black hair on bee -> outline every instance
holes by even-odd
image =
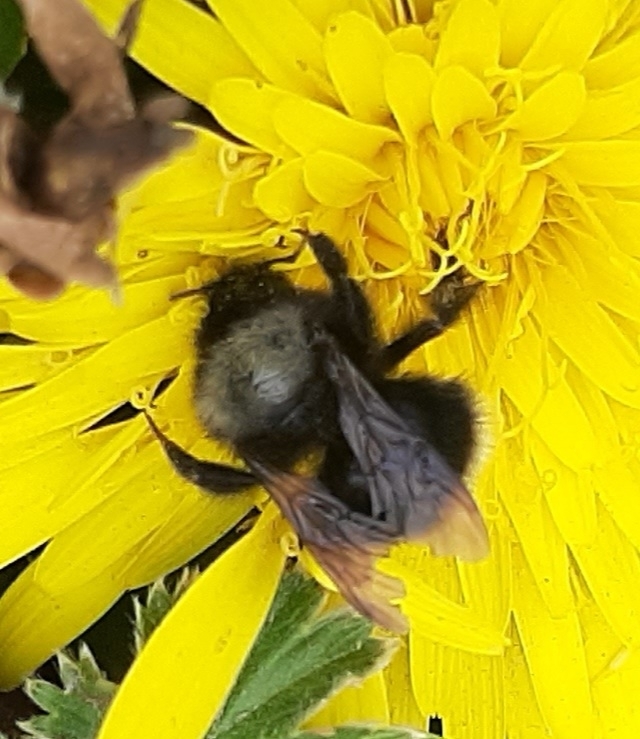
[[[382,626],[398,632],[406,630],[406,620],[390,600],[403,594],[400,583],[376,570],[373,562],[399,540],[428,543],[434,553],[476,560],[488,554],[488,537],[481,514],[462,481],[476,443],[477,417],[471,392],[459,381],[428,376],[388,378],[388,374],[414,350],[442,333],[456,318],[476,290],[455,273],[430,295],[433,314],[387,345],[376,338],[371,308],[357,283],[348,276],[345,259],[326,234],[304,235],[330,283],[330,291],[296,288],[282,272],[271,270],[271,263],[236,266],[198,290],[207,297],[208,309],[196,333],[197,366],[193,388],[196,413],[208,435],[229,442],[246,465],[246,470],[194,458],[171,441],[149,420],[177,472],[208,492],[226,494],[260,484],[271,494],[305,546],[329,574],[349,604]],[[315,476],[304,476],[291,471],[297,462],[318,448],[325,453]]]

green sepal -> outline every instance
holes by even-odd
[[[43,680],[35,679],[26,680],[25,691],[32,701],[45,711],[45,715],[36,716],[27,721],[18,722],[18,726],[30,736],[46,739],[94,739],[103,716],[116,690],[117,686],[106,679],[98,667],[87,645],[81,645],[77,661],[65,653],[58,654],[59,671],[63,687],[61,688]]]

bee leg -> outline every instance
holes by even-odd
[[[477,292],[480,283],[464,283],[462,274],[455,272],[441,281],[430,295],[430,304],[434,315],[420,322],[411,328],[404,334],[383,347],[376,360],[376,367],[384,373],[391,370],[419,347],[442,334],[456,320],[460,313]]]
[[[194,457],[164,435],[149,415],[145,414],[148,422],[153,432],[160,442],[166,455],[177,473],[183,478],[207,492],[217,494],[224,494],[240,492],[258,484],[257,480],[253,474],[248,471],[217,463],[201,460]]]
[[[349,277],[346,259],[329,237],[323,233],[314,233],[298,230],[306,240],[328,279],[332,289],[332,313],[329,318],[330,330],[353,346],[365,351],[373,340],[373,321],[368,303],[359,285]]]

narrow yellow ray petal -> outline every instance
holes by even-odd
[[[99,739],[120,739],[127,736],[153,737],[157,739],[197,739],[202,736],[222,704],[267,612],[285,561],[285,556],[279,542],[281,526],[279,515],[271,513],[262,516],[256,527],[212,564],[189,589],[156,630],[129,672],[108,712],[99,734]],[[156,708],[149,711],[150,700]]]
[[[540,600],[544,599],[545,608],[555,617],[562,618],[574,608],[569,579],[569,562],[567,548],[552,518],[545,500],[541,496],[541,485],[530,461],[524,457],[522,447],[514,441],[508,443],[503,440],[501,447],[496,451],[495,470],[496,488],[513,524],[541,595]],[[520,572],[514,564],[514,572]]]
[[[228,232],[242,234],[248,231],[258,232],[263,230],[268,224],[264,214],[251,206],[251,194],[258,172],[254,176],[238,181],[230,182],[224,193],[220,191],[212,191],[205,196],[186,201],[162,203],[147,207],[135,212],[128,218],[126,236],[132,242],[147,246],[152,238],[157,246],[174,241],[181,242],[199,240],[197,251],[201,250],[203,240],[208,239],[218,241],[221,234]]]
[[[389,723],[398,726],[406,726],[421,729],[425,727],[425,719],[417,704],[411,680],[409,658],[408,644],[403,640],[394,654],[389,664],[385,669],[383,673],[385,681],[389,710]]]
[[[613,669],[593,684],[593,694],[595,707],[601,723],[603,739],[631,738],[640,735],[640,710],[636,699],[636,687],[640,684],[640,652],[636,651],[622,654]]]
[[[133,57],[155,75],[186,96],[203,104],[207,104],[210,87],[213,81],[231,76],[257,76],[257,71],[226,29],[216,20],[193,5],[179,0],[154,0],[144,5],[141,18],[131,51]],[[82,0],[92,10],[103,25],[112,30],[123,16],[129,0]]]
[[[178,151],[167,164],[149,173],[134,189],[127,191],[121,199],[125,213],[133,209],[139,209],[145,206],[176,200],[182,201],[201,196],[221,186],[225,178],[219,166],[220,158],[231,145],[228,140],[213,132],[196,126],[190,126],[194,139],[191,145]]]
[[[638,102],[640,95],[640,76],[625,84],[609,90],[592,92],[586,96],[584,108],[579,118],[563,137],[566,140],[576,140],[591,141],[614,137],[636,128],[640,125],[640,106]]]
[[[72,361],[74,354],[74,345],[67,346],[63,344],[58,347],[44,344],[20,345],[8,345],[0,345],[0,391],[10,390],[23,387],[40,382],[62,370]]]
[[[14,465],[0,472],[0,499],[4,513],[0,530],[0,561],[7,563],[45,541],[101,503],[112,491],[113,477],[109,469],[131,449],[140,434],[140,426],[131,425],[122,431],[102,430],[79,437],[70,431],[50,450],[45,449],[26,463]],[[28,526],[16,526],[15,521],[28,520]]]
[[[640,257],[640,240],[636,238],[640,228],[640,202],[635,202],[629,198],[604,188],[599,187],[589,190],[593,195],[592,208],[596,216],[615,241],[620,250],[632,257]]]
[[[605,26],[607,11],[607,0],[591,0],[587,4],[580,0],[559,0],[552,8],[539,31],[533,39],[530,47],[519,65],[524,70],[546,70],[557,65],[564,69],[577,71],[581,70],[601,37]]]
[[[319,151],[306,157],[304,161],[304,180],[309,193],[317,200],[324,205],[336,208],[347,208],[356,204],[378,188],[385,178],[370,168],[344,155],[323,151]]]
[[[377,723],[385,726],[389,724],[389,708],[384,678],[381,671],[370,676],[360,684],[348,685],[333,696],[314,714],[304,724],[304,728],[313,729],[324,729],[351,723]]]
[[[564,376],[548,354],[531,320],[527,317],[522,320],[523,332],[511,343],[508,354],[501,358],[497,372],[505,392],[553,452],[571,469],[577,470],[589,468],[597,457],[598,451],[594,432],[585,411],[575,397]],[[529,371],[532,366],[543,367],[545,371],[533,373]],[[549,322],[543,320],[543,324],[548,331]],[[563,418],[563,425],[558,424],[558,418]],[[571,428],[571,434],[566,433],[567,428]]]
[[[256,6],[249,0],[208,0],[211,7],[226,29],[268,81],[283,89],[322,101],[329,101],[334,97],[328,81],[322,49],[322,37],[308,20],[290,0],[274,0],[256,12]]]
[[[611,631],[594,601],[584,595],[581,602],[580,613],[581,624],[585,637],[585,645],[592,683],[592,691],[596,716],[602,727],[602,736],[611,739],[637,736],[640,729],[636,724],[639,718],[634,687],[640,680],[638,656],[640,652],[624,647]]]
[[[174,308],[169,314],[150,322],[119,337],[49,380],[3,404],[3,413],[0,422],[0,434],[8,440],[13,436],[12,429],[20,428],[20,436],[37,434],[42,427],[52,430],[76,423],[81,423],[128,400],[134,389],[151,377],[153,383],[176,366],[179,357],[188,355],[190,347],[192,326],[180,322]],[[109,376],[109,383],[100,382],[101,378]],[[141,346],[146,348],[144,352],[138,351]]]
[[[583,71],[588,87],[606,90],[634,80],[640,75],[640,30],[632,33],[601,53],[593,55],[586,63]]]
[[[524,102],[519,110],[507,121],[507,125],[514,126],[524,141],[542,141],[560,136],[573,126],[579,118],[585,105],[586,94],[584,78],[576,72],[562,71],[536,89]]]
[[[514,567],[518,575],[514,580],[514,615],[541,712],[555,739],[570,739],[593,736],[592,721],[593,713],[583,640],[578,619],[574,609],[563,616],[551,617],[540,595],[520,548],[514,545]]]
[[[61,592],[70,587],[71,583],[91,580],[109,569],[114,559],[118,558],[121,552],[130,550],[146,537],[169,516],[173,506],[179,501],[187,483],[180,479],[171,479],[163,465],[162,452],[154,447],[147,447],[136,454],[137,467],[143,467],[142,471],[126,478],[119,488],[92,510],[57,535],[37,561],[35,579],[37,586],[50,593]]]
[[[191,487],[184,490],[184,495],[175,508],[162,524],[148,536],[143,545],[136,550],[136,555],[122,573],[124,586],[128,589],[133,589],[153,581],[165,573],[174,570],[191,559],[230,529],[252,508],[254,498],[250,495],[242,494],[231,496],[211,496]],[[171,541],[171,547],[167,546],[167,541]]]
[[[505,253],[516,254],[528,246],[539,228],[545,212],[545,201],[549,179],[544,173],[539,171],[532,173],[527,177],[519,196],[511,208],[500,220],[491,239],[487,240],[482,249],[482,256],[488,259]]]
[[[401,132],[409,142],[414,142],[422,129],[432,122],[431,105],[431,96],[435,78],[435,72],[429,63],[422,57],[415,54],[403,53],[393,53],[385,62],[383,78],[386,99]]]
[[[567,266],[583,288],[587,286],[592,295],[601,305],[636,321],[640,321],[640,303],[637,299],[640,289],[640,273],[637,268],[637,262],[612,244],[605,244],[599,239],[581,229],[564,233],[554,233],[552,238],[547,242],[550,253],[560,249],[562,262]]]
[[[377,567],[385,573],[398,578],[405,584],[407,594],[402,600],[402,609],[411,622],[411,635],[422,636],[438,642],[478,654],[499,655],[506,644],[502,633],[491,625],[480,621],[477,614],[472,609],[458,604],[442,595],[416,575],[408,568],[395,560],[382,560]]]
[[[323,36],[329,24],[335,17],[349,11],[356,10],[363,15],[374,20],[375,16],[370,4],[369,0],[294,0],[294,4],[298,7],[303,14],[318,30]]]
[[[373,160],[385,143],[399,141],[399,137],[392,129],[355,120],[334,109],[307,99],[290,97],[277,103],[274,113],[275,129],[284,141],[302,155],[308,155],[320,150],[325,150],[343,154],[367,164]]]
[[[640,141],[611,139],[603,141],[589,142],[568,142],[562,145],[563,151],[561,165],[578,184],[607,187],[624,187],[640,185]]]
[[[488,526],[490,538],[490,556],[481,562],[473,563],[457,562],[465,602],[480,616],[481,621],[491,624],[497,631],[505,632],[511,610],[512,569],[510,551],[510,542],[506,532],[508,528],[505,513],[501,511],[495,521]],[[492,476],[487,475],[488,483],[492,482]],[[495,495],[492,484],[491,493]]]
[[[290,97],[292,93],[282,88],[257,82],[251,79],[229,78],[218,81],[210,87],[209,106],[216,117],[225,128],[239,138],[276,157],[283,159],[295,156],[295,152],[285,144],[275,129],[273,118],[273,112],[279,103]]]
[[[517,67],[539,33],[550,12],[557,6],[557,0],[539,0],[534,5],[530,5],[527,13],[523,13],[520,0],[500,0],[497,4],[497,10],[500,22],[501,38],[500,60],[502,65],[506,67]]]
[[[532,455],[544,494],[554,520],[565,540],[571,544],[591,544],[596,532],[596,501],[593,481],[588,473],[577,474],[565,466],[551,453],[538,434],[532,431],[529,440]]]
[[[118,568],[133,554],[127,550],[126,555],[112,564],[111,570],[90,581],[72,581],[69,588],[63,591],[49,593],[40,589],[34,581],[37,561],[31,564],[12,585],[0,602],[0,631],[3,643],[3,657],[0,663],[0,687],[4,690],[15,687],[33,670],[64,645],[68,643],[110,607],[121,594],[121,587],[117,576]]]
[[[393,52],[391,44],[374,21],[356,12],[347,12],[335,18],[328,29],[325,39],[324,50],[330,75],[343,106],[349,114],[358,120],[371,123],[386,123],[390,121],[390,113],[385,97],[382,71],[386,60]]]
[[[506,736],[521,739],[548,739],[551,735],[542,717],[536,696],[533,689],[532,676],[529,668],[525,661],[523,650],[518,638],[517,632],[513,629],[513,644],[506,650],[504,679]]]
[[[591,545],[571,547],[580,569],[581,573],[589,587],[596,603],[600,608],[614,632],[629,647],[637,648],[640,641],[638,625],[640,621],[640,595],[637,585],[640,580],[640,560],[634,547],[623,535],[603,506],[599,503],[598,510],[597,536]]]
[[[480,80],[462,66],[451,66],[443,69],[438,73],[434,85],[432,96],[432,114],[437,129],[441,137],[446,140],[450,138],[454,130],[466,122],[477,120],[485,120],[493,118],[496,113],[496,103]]]
[[[172,256],[168,255],[166,259],[167,276],[160,279],[122,285],[123,301],[126,308],[115,306],[106,292],[77,287],[69,290],[52,304],[43,305],[39,303],[21,305],[11,312],[11,330],[20,336],[42,342],[83,345],[98,344],[115,338],[137,327],[160,318],[165,315],[170,305],[169,298],[171,294],[185,288],[184,266],[179,259],[175,275]]]
[[[636,547],[640,549],[640,510],[637,504],[636,494],[637,486],[637,473],[621,454],[619,457],[596,469],[594,477],[596,490],[605,507],[623,532]]]
[[[547,291],[548,299],[540,301],[535,307],[536,314],[549,335],[562,350],[593,382],[613,398],[636,409],[640,409],[640,354],[604,311],[584,293],[584,289],[563,265],[550,265],[543,270],[542,278]],[[597,351],[594,351],[593,337],[597,337]]]
[[[486,71],[497,67],[500,50],[500,30],[498,14],[494,5],[488,0],[461,0],[455,4],[441,36],[434,64],[437,70],[454,65],[461,65],[481,79]]]
[[[258,208],[275,221],[286,222],[301,214],[312,210],[315,202],[306,189],[303,174],[303,159],[294,159],[278,167],[257,182],[253,192],[254,202]]]
[[[419,645],[417,639],[411,639],[411,654],[412,680],[416,697],[421,709],[425,714],[437,713],[442,716],[446,734],[457,739],[493,739],[504,736],[503,666],[501,658],[467,653],[427,641]]]

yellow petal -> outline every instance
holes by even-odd
[[[526,13],[522,12],[522,5],[521,0],[500,0],[497,4],[497,10],[500,21],[501,39],[501,52],[500,61],[504,67],[517,67],[538,34],[549,14],[557,6],[557,0],[539,0],[534,4],[529,5]]]
[[[483,244],[482,255],[487,259],[507,253],[516,254],[527,247],[540,227],[545,211],[545,198],[547,194],[548,178],[543,172],[538,171],[532,173],[527,177],[519,197],[510,211],[501,218],[493,235]]]
[[[513,441],[508,444],[503,441],[496,460],[495,482],[496,488],[513,524],[525,556],[545,605],[545,609],[554,617],[562,618],[574,608],[569,579],[569,562],[567,548],[553,520],[545,500],[539,497],[540,483],[530,461],[524,460],[521,447]],[[518,574],[518,570],[514,565],[514,572]]]
[[[577,474],[561,463],[550,451],[538,435],[532,432],[529,441],[533,458],[545,497],[554,520],[565,540],[571,545],[588,545],[592,543],[596,533],[596,499],[592,481],[587,474]]]
[[[170,306],[169,299],[172,294],[185,288],[184,264],[181,259],[173,260],[172,256],[166,256],[165,261],[167,276],[156,280],[150,280],[122,285],[124,306],[115,306],[107,293],[78,287],[70,289],[53,303],[45,305],[33,302],[22,304],[11,311],[11,328],[17,335],[43,342],[83,345],[95,345],[118,337],[130,330],[164,316]]]
[[[521,108],[506,125],[515,125],[524,141],[542,141],[561,136],[577,121],[584,107],[586,95],[584,80],[580,74],[566,71],[561,72],[539,87],[525,100]]]
[[[207,104],[210,87],[213,81],[231,76],[256,76],[258,72],[229,33],[218,21],[193,5],[179,0],[156,0],[145,4],[131,50],[132,56],[159,78],[186,96],[203,104]],[[128,0],[82,0],[106,27],[113,29],[122,17],[126,8],[129,4]]]
[[[417,704],[411,682],[408,648],[407,642],[403,640],[393,655],[389,664],[384,670],[384,674],[389,712],[389,723],[393,725],[412,727],[422,729],[425,725],[425,719]]]
[[[278,167],[257,182],[253,194],[255,204],[268,216],[277,222],[287,222],[295,217],[310,211],[316,202],[310,196],[305,186],[303,174],[303,159],[295,159]]]
[[[587,95],[582,113],[573,126],[567,132],[563,138],[570,140],[577,140],[590,141],[617,136],[640,126],[640,77],[620,86],[601,92],[593,92]]]
[[[128,736],[153,737],[157,739],[197,739],[203,735],[222,704],[261,625],[273,596],[284,564],[285,556],[279,542],[281,521],[268,514],[263,516],[256,527],[212,564],[189,589],[155,631],[124,680],[99,732],[98,739],[121,739]]]
[[[428,36],[426,28],[418,24],[412,24],[395,27],[387,36],[395,52],[414,54],[422,57],[431,64],[433,61],[438,44],[436,40]]]
[[[417,644],[417,640],[411,639],[412,681],[419,705],[425,713],[437,713],[442,716],[445,729],[448,735],[460,739],[493,739],[504,736],[503,662],[500,658],[466,653],[452,648],[427,642],[422,645]]]
[[[0,603],[0,630],[3,642],[3,656],[0,666],[0,686],[5,690],[15,687],[33,670],[59,649],[72,640],[115,602],[122,592],[117,577],[117,568],[127,561],[124,557],[114,563],[113,569],[104,576],[88,582],[76,582],[63,592],[53,593],[42,592],[34,581],[37,561],[31,564],[11,586]],[[134,557],[134,552],[127,551],[126,558]]]
[[[437,70],[447,66],[460,65],[464,67],[480,79],[486,71],[497,68],[500,48],[500,31],[498,14],[494,5],[488,0],[461,0],[454,5],[447,23],[442,33],[434,64]]]
[[[599,54],[595,54],[585,65],[584,70],[585,79],[589,88],[601,89],[605,90],[637,79],[640,74],[640,31],[635,31],[608,48]]]
[[[640,256],[640,239],[636,238],[640,228],[640,202],[635,202],[630,198],[623,195],[614,194],[609,190],[602,188],[594,188],[592,191],[594,195],[592,205],[593,210],[598,219],[615,241],[620,250],[633,257]]]
[[[386,60],[392,53],[391,45],[376,23],[356,12],[349,12],[337,17],[328,30],[325,40],[325,53],[330,74],[341,101],[349,115],[359,120],[371,123],[386,123],[390,121],[390,113],[385,97],[382,71]]]
[[[508,526],[505,513],[501,511],[498,517],[492,520],[488,527],[490,538],[490,556],[481,562],[473,563],[458,562],[457,566],[461,582],[464,599],[479,616],[482,621],[490,624],[498,631],[505,633],[511,610],[511,587],[512,569],[510,551],[510,542],[506,533]],[[491,485],[491,495],[496,496],[492,476],[488,481]]]
[[[421,579],[415,575],[413,571],[394,559],[378,562],[378,569],[401,580],[405,585],[407,594],[402,600],[402,609],[409,619],[411,626],[410,638],[423,636],[434,641],[479,654],[496,655],[501,654],[505,644],[505,640],[501,632],[488,623],[483,623],[472,609],[460,605],[445,597]]]
[[[636,409],[640,408],[640,355],[637,350],[604,311],[584,294],[584,289],[567,269],[560,265],[544,268],[543,280],[547,291],[548,299],[540,301],[536,308],[536,313],[549,335],[569,358],[597,385],[613,398]],[[594,351],[594,337],[597,337],[597,350]]]
[[[413,142],[422,129],[432,122],[431,105],[431,96],[433,85],[435,81],[435,74],[430,64],[423,58],[415,54],[401,53],[396,53],[386,59],[383,76],[385,93],[389,106],[403,135],[408,141]]]
[[[519,739],[538,739],[549,737],[549,731],[540,712],[537,697],[534,692],[530,667],[527,665],[517,633],[514,627],[512,639],[513,643],[506,651],[504,688],[505,692],[505,710],[506,736],[513,736]]]
[[[292,94],[284,89],[246,79],[235,79],[231,78],[222,80],[211,86],[208,102],[214,115],[226,129],[241,139],[278,158],[289,158],[295,155],[294,151],[285,144],[274,128],[273,111],[280,102],[288,98]]]
[[[541,598],[519,547],[514,546],[514,566],[518,576],[514,578],[514,615],[541,712],[555,739],[570,739],[593,736],[593,711],[582,636],[578,619],[574,610],[563,616],[551,617]]]
[[[578,184],[609,187],[626,187],[640,185],[640,141],[620,140],[615,139],[595,142],[569,142],[563,145],[563,153],[560,163]]]
[[[637,585],[640,581],[640,561],[634,547],[622,534],[601,504],[598,507],[598,522],[596,539],[590,545],[573,547],[573,552],[581,572],[596,602],[613,630],[623,643],[631,647],[637,647],[640,640],[638,625],[640,621],[640,594]]]
[[[359,162],[340,154],[323,151],[319,151],[305,158],[304,163],[304,180],[309,193],[322,204],[338,208],[347,208],[363,200],[369,193],[374,191],[385,178]]]
[[[597,447],[594,431],[584,410],[577,400],[558,367],[550,358],[531,320],[527,318],[522,321],[523,333],[511,343],[508,355],[502,357],[496,369],[505,392],[513,401],[522,415],[528,420],[554,454],[571,469],[578,470],[590,468],[597,456]],[[545,367],[545,372],[530,373],[531,366]],[[558,417],[563,418],[563,424],[558,424]],[[550,324],[543,321],[542,325],[546,327]],[[571,434],[567,433],[566,429],[571,429]]]
[[[371,162],[385,143],[400,140],[395,132],[386,127],[359,122],[327,106],[306,99],[289,97],[277,103],[274,113],[274,120],[276,131],[287,144],[303,155],[311,154],[319,150],[325,150],[343,154],[366,164]]]
[[[590,0],[587,4],[582,0],[558,0],[544,19],[543,24],[533,39],[530,47],[519,65],[524,70],[545,70],[556,66],[568,70],[580,71],[588,59],[603,34],[608,10],[607,0]]]
[[[471,74],[468,70],[461,66],[453,66],[442,69],[437,75],[432,94],[432,114],[437,130],[443,139],[449,139],[454,130],[463,124],[475,120],[484,120],[493,118],[496,113],[496,103],[480,80]]]
[[[261,7],[258,13],[252,0],[210,0],[211,7],[226,29],[268,81],[283,89],[322,101],[330,101],[333,96],[327,78],[320,34],[294,4],[288,0],[275,0]]]
[[[22,436],[38,433],[41,428],[53,430],[76,423],[82,423],[128,400],[135,388],[150,380],[152,387],[163,376],[176,366],[179,357],[188,355],[190,346],[192,326],[175,319],[180,310],[173,309],[170,313],[121,336],[47,381],[3,404],[3,414],[0,420],[0,435],[9,441],[12,435],[11,429],[19,428]],[[88,384],[92,378],[110,377],[109,383]],[[140,346],[146,348],[144,352],[139,351]]]

